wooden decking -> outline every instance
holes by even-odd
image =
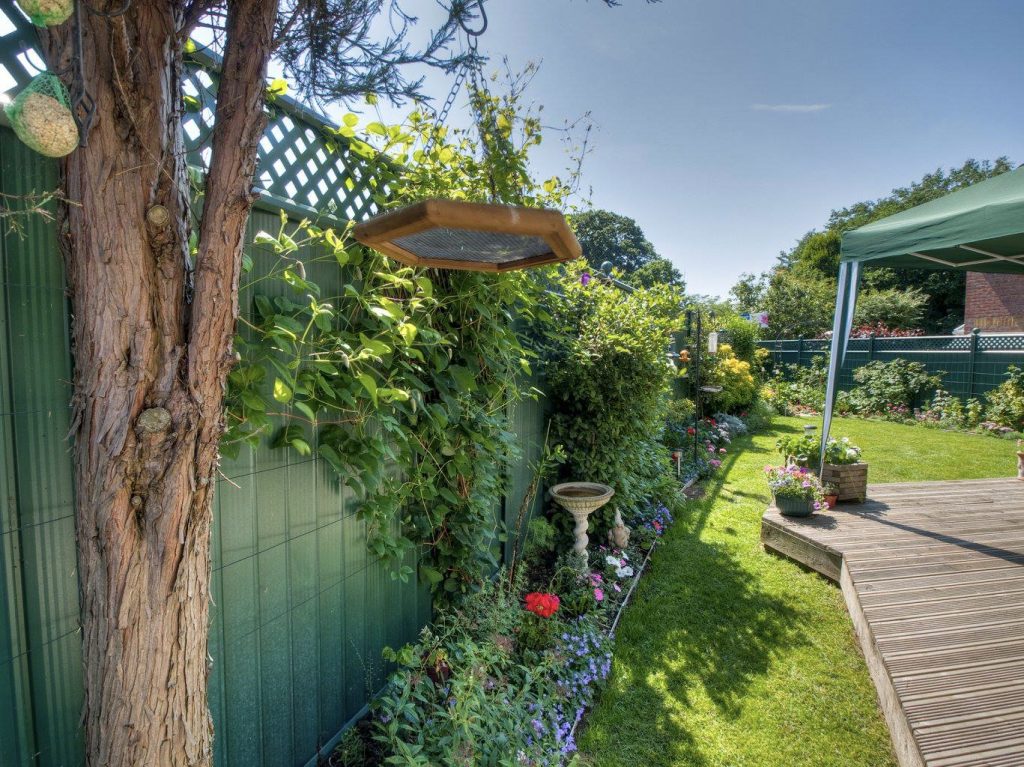
[[[1021,767],[1024,763],[1024,481],[1010,479],[881,485],[870,486],[868,503],[840,505],[835,511],[805,519],[783,517],[771,508],[763,517],[762,540],[766,548],[796,560],[840,583],[890,729],[897,755],[903,767]]]

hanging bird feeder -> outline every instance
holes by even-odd
[[[355,239],[407,265],[488,272],[502,272],[573,260],[583,255],[580,246],[562,214],[554,210],[436,199],[429,199],[376,217],[356,226],[353,232]]]

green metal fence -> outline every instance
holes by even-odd
[[[422,585],[393,580],[386,568],[367,554],[365,524],[356,517],[359,500],[322,461],[266,446],[225,462],[215,501],[210,649],[213,661],[210,691],[217,765],[304,765],[360,712],[390,669],[381,661],[381,648],[411,641],[431,614],[430,596]],[[82,765],[80,722],[82,684],[71,459],[67,440],[71,369],[62,269],[51,225],[30,219],[24,237],[8,233],[2,240],[3,291],[0,295],[0,438],[4,466],[0,476],[0,705],[17,713],[0,719],[0,765]],[[528,464],[540,455],[545,417],[543,400],[524,400],[511,413],[523,449],[523,459],[509,468],[509,493],[496,510],[500,521],[512,523],[531,477]],[[27,149],[6,129],[0,129],[0,191],[11,195],[55,187],[55,165]],[[299,253],[325,291],[340,288],[340,273],[328,263]],[[261,229],[272,231],[280,224],[274,204],[262,204],[250,217],[248,242]],[[271,254],[251,248],[255,273],[270,267]]]
[[[847,355],[840,373],[840,388],[846,390],[854,387],[853,372],[873,360],[888,361],[899,358],[920,362],[932,373],[942,375],[944,389],[961,398],[979,397],[1003,383],[1009,365],[1024,367],[1024,335],[1006,334],[984,334],[975,332],[967,335],[890,338],[873,337],[850,340]],[[761,340],[760,346],[770,352],[772,363],[776,365],[785,364],[810,365],[814,359],[828,355],[831,341],[818,339]]]
[[[432,602],[424,585],[398,581],[367,553],[365,524],[356,517],[360,501],[317,456],[315,444],[311,458],[265,447],[224,462],[214,509],[210,703],[214,718],[216,765],[306,765],[362,711],[390,669],[381,660],[381,648],[409,642],[430,618]],[[0,241],[0,625],[0,711],[14,714],[0,717],[0,765],[83,765],[81,726],[82,682],[71,457],[68,440],[71,362],[63,271],[51,224],[32,218],[23,237],[7,234]],[[376,210],[371,165],[351,153],[326,120],[284,97],[270,105],[271,118],[260,146],[257,182],[262,194],[249,222],[249,243],[258,230],[276,231],[281,208],[295,218],[314,215],[340,222],[363,218]],[[509,412],[522,445],[523,459],[508,468],[508,494],[496,507],[496,531],[513,521],[531,477],[529,465],[540,455],[545,419],[544,400],[525,400]],[[183,125],[191,165],[206,167],[216,88],[215,61],[200,58],[190,67],[184,91],[192,108]],[[0,4],[0,93],[24,85],[43,63],[34,50],[35,30],[4,0]],[[26,149],[7,128],[0,127],[0,193],[17,195],[52,190],[58,185],[56,164]],[[311,277],[327,291],[340,287],[341,274],[327,263],[304,257]],[[250,248],[255,274],[269,267],[270,255]]]

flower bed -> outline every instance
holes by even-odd
[[[350,766],[388,764],[465,766],[484,764],[554,766],[568,764],[576,750],[575,729],[610,673],[615,627],[659,539],[674,521],[671,511],[664,504],[652,503],[628,515],[633,532],[627,549],[592,545],[587,557],[564,553],[551,563],[525,561],[515,577],[504,571],[455,609],[443,612],[415,643],[385,656],[399,666],[361,727],[346,737],[329,764]]]

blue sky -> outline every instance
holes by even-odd
[[[763,271],[805,232],[824,223],[831,209],[880,196],[939,167],[1005,155],[1024,163],[1024,108],[1020,40],[1024,25],[1024,3],[1016,0],[666,0],[656,5],[630,0],[613,9],[596,0],[488,0],[490,26],[479,47],[496,61],[506,54],[514,67],[543,61],[530,92],[552,124],[591,112],[597,127],[584,173],[594,204],[635,218],[659,251],[685,272],[691,291],[724,295],[742,271]],[[565,166],[558,141],[551,141],[538,156],[538,171],[545,177]],[[426,90],[442,102],[452,80],[434,72]],[[465,99],[459,97],[455,119],[465,121]]]

